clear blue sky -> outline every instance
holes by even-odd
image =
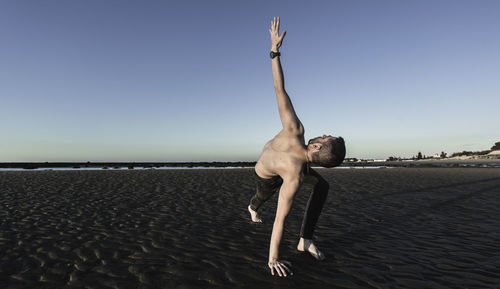
[[[500,0],[367,1],[31,1],[1,0],[0,8],[0,161],[201,161],[256,160],[264,143],[281,129],[272,82],[271,65],[268,55],[270,45],[268,29],[273,16],[281,16],[282,28],[288,31],[281,52],[287,90],[306,129],[306,140],[324,133],[344,136],[350,157],[377,158],[446,152],[489,149],[495,141],[500,141]]]

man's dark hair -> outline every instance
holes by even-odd
[[[344,141],[342,137],[337,137],[337,138],[329,140],[323,143],[319,151],[312,154],[312,162],[323,167],[328,167],[326,168],[338,166],[343,162],[346,152],[345,145]]]

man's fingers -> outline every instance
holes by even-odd
[[[278,263],[274,266],[276,266],[276,271],[277,271],[279,276],[282,277],[286,277],[287,275],[287,271],[283,269],[282,264],[280,263]]]
[[[273,264],[273,267],[276,271],[279,277],[280,276],[281,278],[282,274],[282,273],[278,265],[279,264],[275,264],[274,266]]]
[[[278,18],[277,16],[277,22],[276,26],[279,31],[280,20],[279,16]]]
[[[286,34],[286,31],[283,31],[280,37],[280,41],[282,41]]]
[[[292,271],[283,263],[281,265],[283,269],[284,267],[285,272],[288,273]]]
[[[282,265],[285,269],[287,274],[293,275],[293,273],[291,269],[288,267],[292,265],[288,262],[284,263],[286,262],[282,262]]]
[[[291,266],[291,264],[292,263],[284,261],[286,262],[279,262],[273,265],[271,265],[269,266],[271,270],[271,274],[274,276],[276,272],[279,277],[286,277],[289,275],[293,275],[293,273],[288,266]]]
[[[281,265],[282,264],[278,263],[274,266],[276,266],[276,271],[277,271],[279,276],[281,277],[285,276],[286,278],[286,273],[281,266]]]
[[[286,277],[287,276],[287,272],[283,267],[285,266],[282,264],[280,264],[278,265],[280,270],[281,270],[282,275]]]

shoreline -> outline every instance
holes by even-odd
[[[0,162],[0,171],[24,171],[57,170],[156,170],[166,170],[179,169],[183,170],[190,169],[223,169],[246,168],[251,168],[255,166],[256,162],[4,162]],[[333,169],[366,168],[426,167],[443,168],[464,167],[487,168],[500,168],[500,159],[469,159],[465,160],[453,159],[445,159],[443,160],[414,160],[392,161],[367,161],[345,162],[340,166]]]
[[[253,169],[254,167],[246,166],[248,167],[151,167],[135,167],[132,169],[125,167],[101,168],[96,167],[88,168],[74,168],[70,167],[64,168],[63,167],[57,168],[51,168],[43,167],[30,169],[20,168],[0,168],[0,172],[3,171],[21,172],[24,171],[120,171],[135,170],[139,171],[150,170],[213,170],[221,169],[219,170],[244,169]],[[374,169],[393,168],[397,167],[383,166],[341,166],[330,169]],[[327,169],[320,167],[311,167],[317,169]]]

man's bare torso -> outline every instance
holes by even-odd
[[[282,177],[286,175],[299,178],[304,164],[302,157],[305,153],[304,129],[302,125],[300,125],[300,130],[293,132],[283,130],[272,139],[266,143],[254,169],[258,175],[263,178],[270,178],[277,175]]]

